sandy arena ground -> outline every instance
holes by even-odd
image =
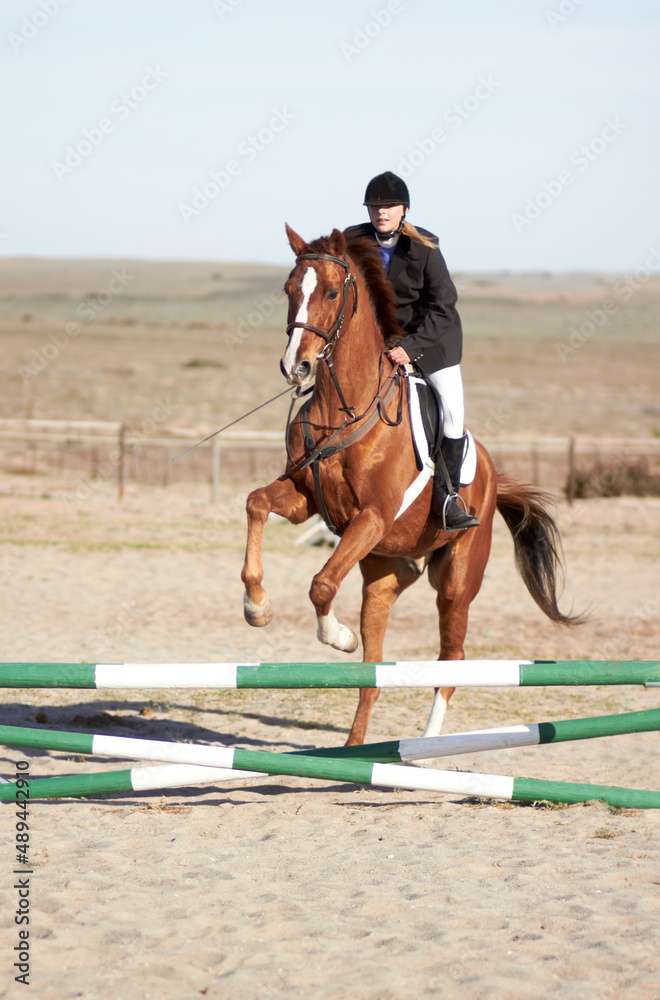
[[[34,803],[30,806],[31,908],[31,986],[13,983],[13,947],[17,942],[13,806],[3,806],[0,892],[0,997],[46,1000],[230,997],[234,1000],[458,998],[660,998],[660,811],[614,810],[601,803],[564,807],[534,806],[292,778],[269,778],[200,787]],[[242,507],[250,485],[243,477],[223,482],[218,505],[210,506],[208,483],[177,482],[166,489],[131,482],[120,504],[112,482],[100,480],[84,499],[71,500],[77,480],[70,475],[12,475],[10,456],[0,477],[0,586],[3,614],[3,661],[121,662],[128,661],[344,660],[317,642],[307,586],[330,549],[293,546],[302,530],[277,521],[268,525],[265,553],[266,577],[277,615],[266,630],[251,630],[242,619],[240,572],[245,534]],[[472,609],[467,657],[658,659],[660,499],[626,497],[557,506],[567,569],[561,608],[592,611],[590,623],[572,631],[551,626],[538,611],[515,572],[511,539],[499,516],[484,586]],[[487,420],[489,408],[504,397],[517,427],[526,411],[538,430],[555,409],[562,434],[577,420],[585,433],[597,433],[607,413],[617,433],[653,434],[657,415],[658,346],[651,346],[651,297],[642,323],[622,309],[607,337],[576,352],[575,367],[546,362],[554,342],[566,334],[562,309],[577,318],[605,293],[591,281],[564,294],[555,277],[548,300],[528,303],[525,283],[494,282],[492,327],[479,326],[488,311],[480,299],[491,286],[476,285],[465,309],[475,328],[470,384],[475,426]],[[141,419],[158,392],[171,391],[181,402],[173,423],[211,430],[239,412],[246,398],[264,398],[280,386],[274,365],[281,333],[254,386],[224,401],[218,373],[235,378],[246,358],[222,346],[222,332],[153,325],[94,327],[24,385],[16,373],[47,334],[34,303],[48,292],[29,274],[18,306],[3,299],[4,417],[31,403],[33,415]],[[279,750],[343,744],[357,697],[350,691],[134,692],[6,689],[0,695],[3,724]],[[660,741],[658,732],[451,758],[450,769],[660,789]],[[658,689],[617,687],[459,690],[447,716],[445,732],[657,708]],[[388,634],[386,660],[437,657],[437,624],[433,592],[424,578],[399,599]],[[420,736],[431,699],[428,691],[387,691],[375,707],[370,740]],[[16,760],[27,760],[32,778],[127,767],[124,761],[13,749],[0,751],[0,775],[13,776]],[[338,618],[358,627],[360,579],[354,570],[336,600]],[[227,312],[228,330],[262,291],[248,287],[242,304]],[[539,318],[534,343],[514,324],[528,311]],[[613,392],[625,358],[636,393]],[[69,303],[102,280],[78,274]],[[543,385],[534,384],[534,357],[541,344],[546,360]],[[60,326],[68,308],[59,301],[47,307]],[[227,367],[182,366],[197,356]],[[8,314],[33,309],[33,321]],[[261,330],[247,346],[266,343]],[[207,318],[195,298],[191,312]]]

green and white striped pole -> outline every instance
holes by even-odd
[[[324,748],[294,752],[286,756],[330,757],[336,759],[356,758],[373,762],[406,762],[461,754],[482,752],[660,730],[660,709],[588,718],[504,727],[428,737],[404,739],[357,746]],[[64,751],[93,756],[117,756],[131,759],[230,768],[236,767],[232,755],[240,751],[221,746],[67,732],[0,725],[0,745]]]
[[[361,761],[276,754],[269,755],[259,751],[234,751],[235,755],[251,754],[251,767],[256,765],[264,772],[270,774],[285,774],[386,787],[441,792],[519,801],[545,801],[572,803],[601,800],[620,808],[660,808],[660,792],[607,786],[553,782],[496,775],[449,771]],[[179,764],[165,764],[96,774],[34,780],[29,783],[30,799],[70,797],[151,790],[205,783],[213,784],[227,777],[221,769]],[[16,794],[15,783],[0,784],[0,801],[14,801]],[[235,774],[244,778],[263,776],[259,773],[241,770]]]
[[[164,764],[87,774],[29,780],[29,800],[56,798],[81,797],[116,793],[166,789],[176,787],[189,787],[199,784],[211,784],[231,780],[244,780],[265,776],[261,773],[249,771],[181,764]],[[0,783],[0,802],[15,801],[17,788],[14,782]]]
[[[104,736],[23,729],[19,727],[0,727],[1,742],[7,745],[34,746],[86,754],[137,757],[142,759],[177,760],[176,764],[30,781],[30,799],[136,791],[275,774],[284,774],[402,788],[465,794],[524,801],[582,802],[599,798],[616,806],[630,808],[660,808],[660,792],[595,785],[574,784],[401,766],[372,760],[376,755],[383,759],[405,761],[430,756],[586,738],[655,729],[659,722],[660,711],[649,711],[620,716],[552,723],[375,744],[365,747],[336,748],[301,754],[275,753]],[[16,785],[0,785],[0,802],[15,798]],[[201,762],[216,764],[210,768]]]
[[[649,684],[660,682],[660,661],[463,660],[459,661],[404,661],[373,663],[273,663],[127,663],[121,664],[27,663],[0,663],[0,687],[19,688],[152,689],[353,688],[465,687],[470,686],[503,687],[574,685]]]

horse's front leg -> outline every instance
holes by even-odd
[[[341,583],[352,568],[370,552],[384,534],[384,524],[382,516],[374,510],[364,509],[353,519],[342,536],[333,554],[320,571],[313,579],[309,595],[317,613],[317,636],[320,641],[342,651],[352,652],[358,647],[358,638],[352,629],[338,621],[332,610],[332,603]]]
[[[273,613],[267,591],[262,585],[264,575],[262,559],[263,532],[269,515],[272,511],[295,524],[302,523],[317,511],[312,495],[298,487],[291,478],[285,475],[267,486],[253,491],[248,497],[246,506],[248,525],[245,559],[241,577],[245,586],[244,603],[244,616],[250,625],[258,627],[268,625]]]
[[[387,557],[370,555],[361,561],[360,566],[363,578],[363,597],[361,615],[361,633],[363,645],[363,661],[368,662],[382,661],[384,640],[391,610],[399,595],[420,577],[424,569],[424,561],[401,557]],[[379,688],[361,688],[355,716],[347,741],[347,745],[362,745],[365,741],[371,711],[379,696]]]

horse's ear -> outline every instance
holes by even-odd
[[[334,228],[329,239],[329,244],[330,252],[336,256],[343,256],[346,250],[346,241],[342,232],[336,228]]]
[[[305,242],[289,225],[285,223],[286,231],[289,243],[296,257],[300,255],[307,246]]]

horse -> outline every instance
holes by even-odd
[[[531,596],[550,621],[564,625],[577,625],[581,618],[561,613],[557,601],[557,579],[561,564],[561,540],[550,510],[550,498],[541,490],[497,472],[484,446],[476,441],[477,465],[472,483],[460,491],[467,510],[478,517],[480,526],[448,535],[431,508],[432,486],[430,480],[407,507],[404,496],[419,474],[411,435],[407,371],[387,359],[387,351],[402,337],[392,288],[371,240],[346,238],[338,229],[308,244],[286,224],[288,240],[297,261],[284,286],[289,301],[286,350],[279,365],[296,394],[312,394],[287,426],[287,468],[277,480],[250,493],[246,505],[248,526],[245,559],[241,576],[245,587],[244,614],[248,624],[261,628],[272,619],[272,606],[263,584],[262,535],[270,512],[299,525],[319,512],[339,540],[331,556],[312,580],[309,596],[317,614],[317,639],[339,651],[352,652],[359,646],[355,632],[336,618],[331,605],[343,580],[357,563],[363,579],[360,625],[364,662],[381,662],[386,628],[394,601],[425,572],[435,590],[440,632],[440,660],[463,660],[469,608],[480,589],[490,552],[493,516],[499,510],[512,535],[517,566]],[[363,744],[378,688],[362,688],[347,745]],[[454,687],[437,689],[425,735],[437,735]]]

